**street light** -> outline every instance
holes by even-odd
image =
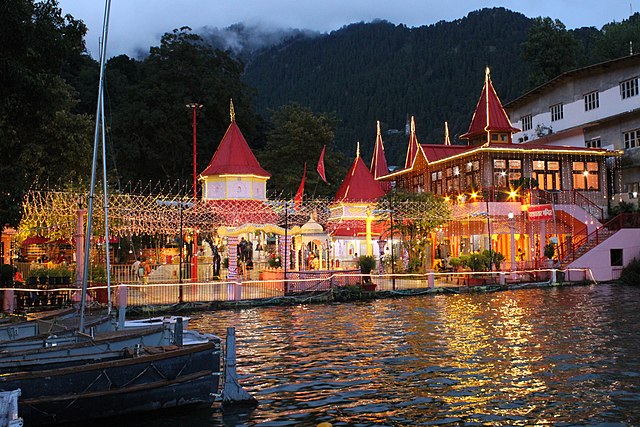
[[[183,248],[184,244],[183,237],[183,209],[186,207],[192,207],[193,203],[177,201],[171,201],[157,200],[156,202],[158,206],[178,206],[180,215],[180,238],[179,261],[179,280],[180,286],[183,282],[182,266],[183,262]],[[179,302],[183,302],[183,289],[181,285],[179,288]]]

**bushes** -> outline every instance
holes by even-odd
[[[635,258],[623,269],[620,278],[620,282],[624,284],[633,285],[639,286],[640,282],[640,261]]]
[[[462,255],[458,258],[450,258],[449,263],[453,268],[462,267],[468,268],[472,271],[476,272],[483,271],[490,271],[490,261],[493,257],[493,265],[495,266],[495,270],[499,270],[501,262],[504,261],[505,257],[502,253],[494,251],[485,250],[480,253],[471,253],[467,255]]]

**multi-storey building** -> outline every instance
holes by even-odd
[[[617,165],[608,165],[610,170],[615,170],[610,183],[612,196],[619,195],[610,200],[614,203],[636,197],[640,188],[640,55],[636,54],[566,72],[526,93],[504,106],[516,128],[522,129],[513,135],[514,143],[536,143],[554,146],[594,147],[625,151]]]

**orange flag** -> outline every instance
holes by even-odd
[[[294,208],[295,210],[299,210],[301,204],[303,199],[304,188],[306,176],[306,161],[304,164],[303,174],[301,182],[296,194],[295,193],[294,200]]]
[[[324,157],[325,153],[326,145],[322,149],[319,159],[317,167],[317,171],[322,180],[326,183],[327,183],[326,174],[325,176]]]

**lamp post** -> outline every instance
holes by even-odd
[[[512,277],[516,269],[516,255],[515,251],[516,251],[515,237],[514,232],[515,234],[515,218],[513,212],[509,212],[508,215],[510,231],[510,256]]]
[[[192,113],[193,145],[193,202],[196,203],[197,197],[197,149],[196,151],[197,143],[197,110],[201,109],[204,105],[197,103],[188,103],[185,107],[192,109],[193,115]],[[192,256],[191,275],[192,281],[197,281],[197,260],[198,236],[197,231],[194,227],[193,233],[192,250]],[[182,252],[182,245],[181,250]]]
[[[180,201],[171,201],[157,200],[156,202],[158,206],[170,206],[175,207],[176,205],[179,209],[179,215],[180,221],[179,225],[180,231],[180,238],[179,261],[179,302],[183,302],[183,291],[182,287],[183,279],[182,269],[183,259],[183,248],[184,244],[183,231],[183,210],[185,207],[189,207],[193,206],[193,203],[184,202]]]

